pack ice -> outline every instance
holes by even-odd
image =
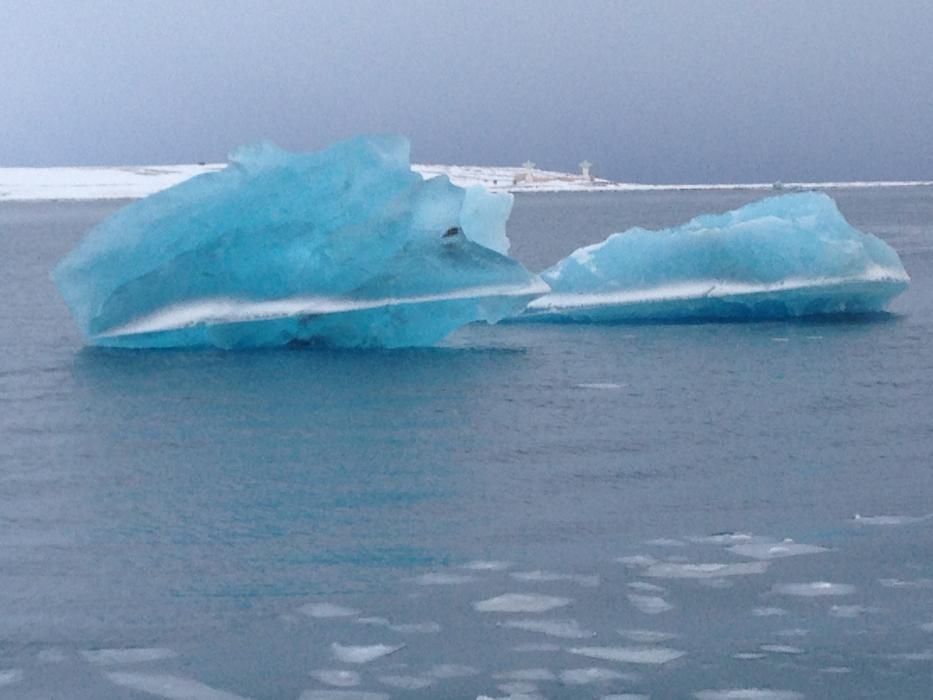
[[[832,199],[823,193],[805,192],[767,198],[721,215],[702,215],[679,227],[655,232],[638,228],[610,236],[606,241],[579,249],[541,274],[553,292],[530,302],[523,320],[582,322],[681,321],[712,319],[763,319],[881,311],[891,299],[906,289],[910,279],[894,249],[874,236],[856,230],[845,220]]]
[[[410,168],[408,141],[400,137],[357,137],[312,154],[289,153],[267,143],[235,150],[224,170],[199,176],[125,207],[93,230],[54,270],[53,279],[90,344],[133,348],[212,346],[227,348],[309,343],[345,347],[396,347],[433,345],[460,326],[478,320],[493,322],[521,311],[530,300],[548,290],[541,280],[509,257],[505,223],[511,210],[512,196],[456,187],[444,176],[425,181]]]

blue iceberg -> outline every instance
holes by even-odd
[[[571,322],[669,321],[767,319],[837,314],[878,312],[907,287],[910,280],[896,252],[886,243],[849,225],[829,196],[808,191],[765,199],[724,214],[700,216],[679,227],[655,232],[636,228],[609,237],[605,242],[581,248],[541,274],[553,291],[531,302],[521,320]]]
[[[520,312],[530,300],[548,290],[541,280],[506,255],[509,246],[504,227],[511,208],[511,195],[454,187],[445,176],[426,180],[410,169],[408,140],[390,136],[354,138],[317,153],[292,154],[267,143],[240,149],[231,155],[227,169],[202,175],[128,206],[95,228],[53,271],[53,278],[82,331],[91,344],[134,348],[211,346],[230,348],[312,343],[342,347],[396,347],[433,345],[459,327],[477,320],[493,322]]]

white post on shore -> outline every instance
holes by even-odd
[[[587,160],[583,160],[579,165],[581,172],[582,177],[587,180],[592,180],[592,176],[590,173],[590,169],[593,164]]]

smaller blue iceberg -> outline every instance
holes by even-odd
[[[807,192],[769,198],[720,215],[702,215],[679,227],[654,232],[638,228],[612,235],[602,243],[581,248],[541,274],[553,291],[531,302],[521,320],[563,322],[595,322],[733,320],[774,319],[837,314],[858,314],[882,311],[891,300],[906,289],[910,279],[894,249],[876,237],[856,230],[846,221],[831,198],[824,194]]]
[[[344,347],[400,347],[433,345],[461,326],[478,320],[494,322],[521,312],[528,301],[548,290],[540,279],[506,255],[509,246],[504,227],[512,206],[512,196],[456,187],[444,176],[425,181],[410,168],[408,141],[398,136],[354,138],[317,153],[294,154],[267,143],[237,150],[224,171],[202,175],[130,205],[95,228],[55,269],[53,279],[90,344],[134,348],[211,346],[233,348],[310,344]]]

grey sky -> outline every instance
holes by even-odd
[[[361,132],[401,132],[411,137],[416,162],[516,164],[530,157],[542,167],[571,169],[585,156],[597,164],[596,172],[618,179],[651,182],[933,178],[933,3],[870,0],[757,2],[702,1],[452,2],[266,0],[261,2],[211,1],[0,0],[0,165],[28,165],[185,162],[220,159],[236,144],[267,138],[291,149],[312,149]]]

